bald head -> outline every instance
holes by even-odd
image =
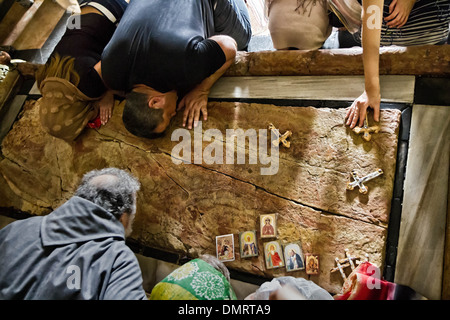
[[[90,201],[98,205],[111,213],[119,220],[124,213],[130,214],[134,214],[136,210],[136,194],[140,187],[139,182],[131,175],[123,170],[115,168],[107,168],[100,170],[94,170],[89,172],[84,175],[75,195]]]
[[[118,177],[110,174],[102,174],[104,175],[95,176],[87,183],[89,183],[94,187],[98,189],[109,189],[113,188],[117,185],[118,181]]]

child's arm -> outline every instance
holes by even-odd
[[[367,108],[370,107],[374,109],[374,121],[379,122],[380,106],[380,102],[381,98],[380,94],[379,71],[379,52],[381,33],[381,25],[384,0],[363,0],[362,27],[362,37],[363,59],[365,82],[365,90],[362,95],[355,100],[349,109],[346,116],[347,121],[346,124],[353,128],[359,120],[359,126],[363,125],[366,116]]]

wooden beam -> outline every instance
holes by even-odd
[[[43,0],[39,0],[39,1],[34,2],[32,6],[27,10],[26,11],[20,19],[14,26],[12,30],[8,30],[9,32],[8,36],[3,40],[2,45],[9,46],[13,46],[14,43],[24,31],[27,26],[33,18],[44,1]]]
[[[364,74],[362,62],[362,48],[353,48],[351,49],[339,49],[304,51],[297,50],[285,51],[238,52],[234,64],[225,72],[225,77],[275,76],[321,76],[325,75],[336,76],[360,76]],[[450,45],[430,46],[404,47],[388,47],[380,49],[380,75],[422,75],[445,76],[450,75]]]
[[[27,9],[18,3],[14,1],[14,2],[10,7],[6,8],[7,12],[1,14],[5,14],[0,23],[0,45],[2,45],[10,34],[19,21],[20,21],[27,11]],[[2,8],[3,10],[3,5]]]
[[[226,72],[226,76],[277,76],[281,75],[288,76],[321,75],[364,75],[362,60],[362,48],[357,48],[341,49],[301,50],[287,50],[252,52],[239,52],[235,64]],[[380,52],[380,74],[385,75],[450,75],[450,45],[428,45],[424,46],[404,47],[381,47]]]
[[[62,8],[59,4],[53,1],[44,0],[32,18],[26,26],[23,31],[16,39],[12,45],[17,50],[40,49],[45,43],[52,32],[63,16],[66,10]]]

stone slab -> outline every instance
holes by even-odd
[[[364,91],[364,76],[323,76],[319,77],[315,76],[238,76],[234,77],[223,77],[218,80],[211,89],[210,98],[259,99],[277,99],[300,100],[343,101],[353,101],[361,95]],[[415,76],[399,76],[385,75],[380,77],[381,102],[406,103],[412,103],[414,99]]]
[[[446,106],[413,105],[410,139],[406,172],[402,214],[400,228],[395,278],[395,282],[409,286],[424,296],[430,299],[441,299],[444,258],[444,251],[448,202],[448,190],[450,147],[450,107]]]
[[[336,256],[343,257],[345,247],[356,255],[369,254],[371,261],[381,266],[383,262],[395,170],[396,149],[400,114],[399,110],[383,110],[381,114],[381,131],[369,145],[343,125],[344,109],[301,107],[277,107],[273,105],[209,102],[209,119],[202,124],[202,136],[213,138],[200,146],[203,153],[214,145],[225,150],[224,141],[218,134],[229,129],[266,129],[269,120],[283,130],[293,130],[291,149],[280,148],[279,167],[276,175],[261,175],[260,169],[268,166],[259,162],[250,165],[248,158],[244,164],[173,163],[178,159],[171,152],[181,141],[171,141],[171,134],[181,126],[182,114],[177,115],[163,138],[151,140],[137,138],[128,133],[121,122],[122,104],[117,104],[110,122],[99,130],[87,129],[76,142],[70,144],[47,135],[39,125],[37,104],[29,102],[21,117],[2,143],[3,158],[0,162],[0,172],[6,183],[4,191],[0,191],[0,206],[10,206],[37,214],[46,214],[67,200],[73,193],[82,175],[89,170],[111,166],[128,169],[139,178],[142,188],[138,195],[137,213],[132,238],[143,245],[194,258],[203,253],[215,254],[215,236],[231,233],[235,234],[236,260],[225,264],[231,269],[266,277],[286,275],[309,278],[330,292],[337,293],[343,283],[338,273],[330,273]],[[265,270],[262,250],[257,258],[241,259],[239,255],[237,236],[240,231],[257,229],[260,213],[279,213],[279,239],[284,243],[301,240],[304,253],[320,254],[321,274],[308,276],[305,271],[287,272],[285,268]],[[379,167],[384,170],[384,175],[366,184],[370,189],[367,195],[345,190],[351,169],[355,168],[364,175]],[[253,152],[252,146],[245,144],[245,155]],[[214,138],[208,129],[218,129]],[[264,243],[259,239],[260,249]]]

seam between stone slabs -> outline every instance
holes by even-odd
[[[331,215],[339,217],[342,217],[376,226],[387,229],[387,223],[377,220],[377,222],[373,222],[367,221],[357,218],[337,213],[330,212],[301,202],[297,200],[291,199],[281,195],[271,192],[263,187],[257,185],[251,182],[238,178],[226,173],[210,168],[203,166],[199,164],[190,163],[201,168],[218,173],[240,182],[246,183],[269,194],[280,198],[289,201],[291,201],[295,203],[322,213]],[[110,137],[96,130],[97,133],[108,140],[114,142],[123,143],[127,145],[151,154],[152,153],[158,153],[163,154],[171,158],[178,159],[174,157],[169,153],[160,149],[157,151],[150,151],[135,145],[119,139]],[[187,192],[184,188],[166,173],[167,176],[184,191]],[[159,166],[164,169],[165,168],[152,157]]]

